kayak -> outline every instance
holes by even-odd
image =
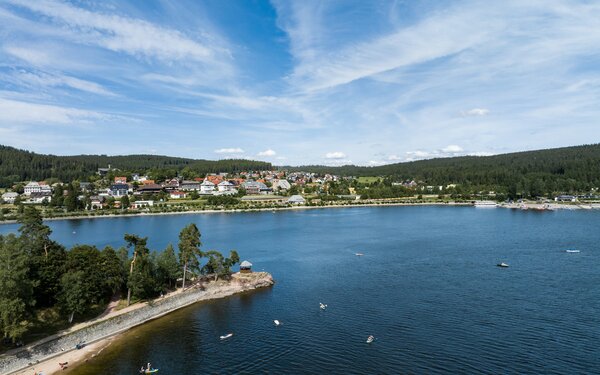
[[[227,339],[233,336],[233,333],[231,333],[221,336],[220,337],[221,340]]]

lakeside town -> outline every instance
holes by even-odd
[[[454,184],[432,186],[423,181],[407,180],[397,181],[390,177],[358,177],[308,172],[290,172],[282,170],[246,171],[235,173],[213,173],[195,176],[179,176],[160,179],[141,173],[132,173],[108,166],[99,170],[85,181],[63,181],[53,178],[42,181],[29,181],[17,183],[2,192],[0,202],[0,220],[15,220],[23,210],[24,205],[38,206],[45,218],[179,212],[214,210],[237,210],[270,209],[304,206],[327,206],[381,204],[426,204],[439,203],[472,204],[478,207],[489,207],[493,206],[523,209],[550,210],[559,208],[580,209],[600,208],[600,197],[595,189],[583,194],[558,193],[553,196],[523,197],[512,199],[505,194],[488,191],[473,191]]]

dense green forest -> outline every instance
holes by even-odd
[[[33,180],[39,181],[53,177],[65,182],[69,182],[75,179],[85,179],[89,176],[95,174],[99,168],[106,168],[109,164],[114,168],[130,172],[147,173],[153,171],[160,171],[159,175],[171,175],[185,169],[201,175],[206,173],[223,172],[235,172],[245,170],[264,170],[272,168],[271,164],[266,162],[238,159],[231,159],[215,161],[207,160],[200,160],[154,155],[133,155],[123,156],[89,155],[61,156],[38,154],[6,146],[0,146],[0,187],[11,186],[14,182]]]
[[[464,187],[499,190],[511,195],[523,192],[527,195],[536,196],[548,192],[583,192],[600,186],[600,144],[522,152],[482,157],[472,156],[433,159],[371,167],[345,166],[338,167],[308,166],[288,168],[292,170],[300,170],[319,173],[330,173],[346,176],[386,176],[396,181],[411,180],[421,181],[428,185],[460,184]]]
[[[19,235],[9,234],[5,236],[0,235],[0,332],[3,338],[0,342],[0,348],[6,343],[17,343],[31,331],[46,331],[56,328],[62,328],[75,320],[81,320],[99,313],[113,296],[127,295],[127,301],[149,299],[176,288],[177,279],[183,278],[183,288],[186,281],[200,275],[213,278],[230,276],[232,265],[239,263],[239,256],[233,249],[228,257],[215,250],[201,251],[201,234],[195,224],[188,225],[180,232],[177,252],[170,243],[164,251],[151,251],[147,245],[147,238],[131,234],[124,234],[124,246],[117,250],[109,246],[101,250],[90,245],[77,245],[68,250],[63,246],[50,238],[51,229],[43,223],[40,214],[34,207],[27,207],[19,220],[20,226]]]

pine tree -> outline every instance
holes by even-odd
[[[199,257],[202,257],[203,255],[200,249],[201,243],[200,239],[201,235],[199,230],[195,224],[192,223],[181,230],[179,237],[179,257],[180,263],[183,267],[183,283],[182,288],[185,289],[185,285],[188,269],[197,269],[199,266]]]
[[[168,288],[172,288],[178,277],[179,273],[179,264],[173,247],[170,243],[166,249],[157,256],[157,270],[158,276],[163,286],[167,286]]]

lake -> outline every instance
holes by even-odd
[[[135,374],[142,365],[150,361],[163,374],[215,373],[389,374],[484,373],[600,373],[600,211],[591,210],[540,212],[443,206],[435,207],[371,207],[244,213],[201,214],[50,221],[54,239],[68,246],[79,244],[122,246],[124,232],[148,236],[150,248],[160,250],[170,243],[177,244],[178,231],[193,221],[202,232],[203,250],[237,251],[258,270],[270,271],[277,282],[274,287],[219,300],[196,304],[132,330],[85,365],[73,369],[72,374]],[[16,230],[16,225],[0,225],[0,234]],[[233,338],[220,342],[219,336],[233,331]],[[368,334],[377,337],[372,344],[365,343]],[[498,262],[508,262],[509,268],[495,267]],[[319,301],[329,305],[323,312],[319,308]],[[581,253],[566,253],[565,249],[580,249]],[[273,318],[283,323],[275,328]]]

